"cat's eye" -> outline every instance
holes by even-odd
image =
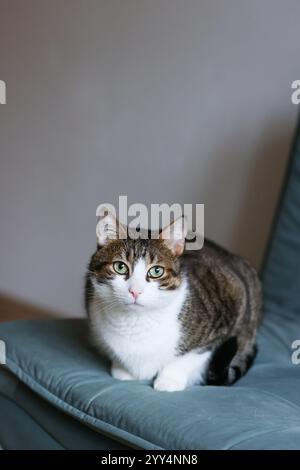
[[[127,274],[129,270],[127,265],[123,262],[119,261],[113,263],[113,267],[114,271],[118,274],[123,275]]]
[[[148,276],[152,278],[161,278],[165,271],[163,267],[161,266],[156,265],[156,266],[151,267],[148,272]]]

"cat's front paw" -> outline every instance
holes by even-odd
[[[162,371],[157,377],[154,382],[153,386],[155,390],[160,391],[174,392],[175,391],[181,391],[185,389],[187,384],[186,378],[181,374],[177,374],[173,372],[171,373],[166,372],[168,371]]]
[[[122,380],[134,380],[134,377],[128,372],[124,369],[119,366],[113,365],[112,364],[111,370],[111,374],[115,379]]]

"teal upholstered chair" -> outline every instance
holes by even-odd
[[[157,392],[145,381],[120,382],[110,377],[108,364],[95,353],[87,341],[87,328],[84,320],[51,320],[13,322],[0,325],[0,338],[7,344],[7,367],[0,367],[0,442],[3,448],[50,449],[123,449],[131,447],[146,449],[300,449],[300,365],[292,364],[292,342],[300,337],[300,135],[294,147],[262,274],[265,298],[264,307],[264,322],[259,335],[259,352],[254,365],[246,376],[231,387],[193,387],[183,392]]]

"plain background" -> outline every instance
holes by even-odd
[[[0,105],[0,216],[1,232],[0,255],[0,290],[76,317],[83,314],[82,295],[85,266],[95,246],[95,213],[97,205],[104,202],[116,203],[119,194],[126,194],[130,203],[205,203],[206,234],[218,242],[248,258],[258,268],[261,262],[283,176],[298,108],[291,103],[291,83],[299,78],[300,0],[47,0],[0,0],[0,78],[7,84],[7,105]]]

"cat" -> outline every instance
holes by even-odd
[[[91,258],[86,276],[85,299],[87,313],[93,338],[96,345],[111,361],[111,375],[118,380],[152,380],[155,391],[179,391],[194,385],[231,385],[247,371],[256,356],[256,334],[261,321],[262,306],[260,281],[256,272],[247,261],[236,255],[230,253],[206,238],[202,250],[185,251],[186,225],[181,217],[162,230],[157,239],[131,238],[127,229],[108,211],[101,223],[97,225],[97,249]]]

